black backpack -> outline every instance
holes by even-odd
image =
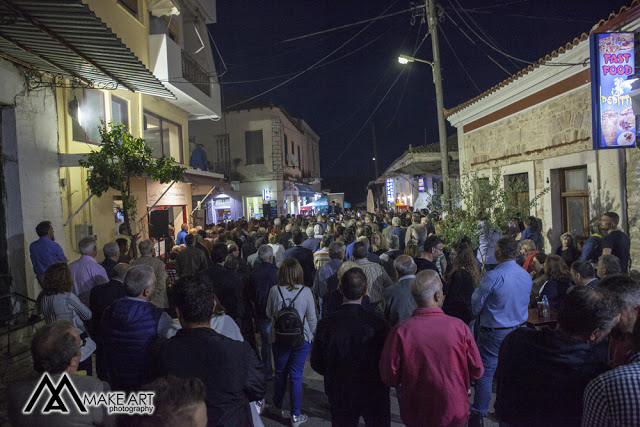
[[[303,285],[300,290],[288,305],[281,291],[279,286],[276,285],[282,299],[282,308],[276,314],[274,320],[274,325],[275,343],[280,346],[290,348],[297,347],[304,344],[304,320],[306,316],[301,320],[298,312],[294,305],[295,301],[305,287]]]

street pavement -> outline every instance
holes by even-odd
[[[314,371],[307,360],[305,367],[303,381],[303,391],[301,412],[307,414],[310,419],[301,426],[331,426],[331,420],[328,400],[324,392],[323,377]],[[268,406],[261,417],[262,421],[266,427],[279,426],[290,426],[290,420],[282,418],[280,412],[274,409],[272,405],[273,387],[273,380],[268,383],[266,402]],[[391,426],[403,426],[400,416],[397,398],[394,389],[391,389]],[[490,417],[485,419],[484,425],[488,427],[497,427],[498,423],[493,421]],[[287,393],[284,400],[286,409],[289,410],[289,394]],[[493,411],[493,404],[495,400],[495,393],[493,393],[490,409],[490,416]],[[361,417],[360,425],[365,426]]]

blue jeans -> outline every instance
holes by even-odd
[[[515,329],[488,331],[481,328],[479,329],[477,345],[485,371],[482,377],[475,382],[475,389],[474,401],[470,412],[487,416],[491,399],[493,378],[498,362],[498,353],[502,342],[506,336]]]
[[[288,381],[290,386],[290,411],[291,415],[300,415],[300,411],[302,396],[302,386],[304,366],[311,349],[310,343],[305,341],[303,345],[292,348],[279,346],[275,344],[272,345],[275,369],[274,392],[273,402],[275,407],[282,409],[284,396]]]
[[[256,319],[256,326],[258,329],[260,335],[261,345],[261,358],[263,365],[263,371],[267,379],[271,379],[273,375],[272,360],[271,354],[272,348],[271,344],[269,340],[269,336],[271,328],[271,321],[268,319]]]

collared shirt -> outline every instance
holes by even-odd
[[[363,259],[354,261],[362,269],[366,276],[369,289],[367,294],[370,298],[371,302],[376,303],[382,299],[382,293],[384,289],[393,286],[393,282],[389,276],[380,264],[373,263]]]
[[[321,267],[318,270],[314,280],[313,290],[319,297],[323,298],[326,296],[328,289],[328,279],[334,275],[338,270],[342,264],[342,260],[338,259],[330,259],[329,263],[326,264]]]
[[[496,242],[503,236],[500,232],[485,226],[484,222],[480,222],[481,230],[479,234],[479,241],[478,245],[477,258],[480,263],[484,263],[486,265],[492,265],[497,264],[494,252]]]
[[[74,282],[74,292],[79,298],[84,305],[89,306],[90,291],[95,286],[106,283],[109,281],[106,271],[92,256],[86,255],[82,255],[79,259],[69,264],[69,270],[71,271]]]
[[[186,244],[185,238],[188,233],[188,232],[182,230],[178,232],[176,240],[176,245]]]
[[[67,259],[62,249],[58,243],[46,236],[42,236],[37,240],[31,243],[29,248],[31,261],[36,275],[42,275],[50,265],[58,261],[67,262]]]
[[[484,372],[482,361],[473,336],[467,325],[459,319],[446,316],[439,307],[417,308],[410,318],[395,326],[387,336],[379,365],[382,381],[389,387],[401,386],[400,412],[403,423],[415,426],[463,425],[467,421],[469,409],[468,386],[470,380],[480,378]]]
[[[165,337],[172,326],[174,322],[167,312],[163,312],[160,317],[158,323],[157,328],[157,332],[158,336]],[[150,302],[140,298],[127,296],[126,299],[145,302],[151,304]]]
[[[479,315],[481,325],[489,328],[512,327],[522,324],[528,320],[528,307],[532,285],[532,277],[513,260],[509,260],[500,264],[494,269],[486,273],[481,280],[479,285],[475,290],[472,296],[472,312],[474,316]]]
[[[584,396],[584,411],[581,425],[585,427],[616,426],[640,426],[640,353],[636,353],[630,357],[628,364],[602,374],[591,381],[586,388]]]

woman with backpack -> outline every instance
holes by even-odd
[[[273,405],[281,411],[283,418],[288,417],[284,408],[284,396],[288,381],[291,385],[290,394],[290,412],[292,420],[292,426],[296,427],[307,421],[308,417],[300,412],[302,397],[302,386],[304,366],[311,349],[311,342],[316,329],[317,322],[314,299],[310,288],[304,286],[304,276],[303,269],[295,258],[285,259],[277,272],[277,280],[278,286],[271,287],[266,308],[266,314],[272,321],[270,336],[272,347],[275,370]]]

